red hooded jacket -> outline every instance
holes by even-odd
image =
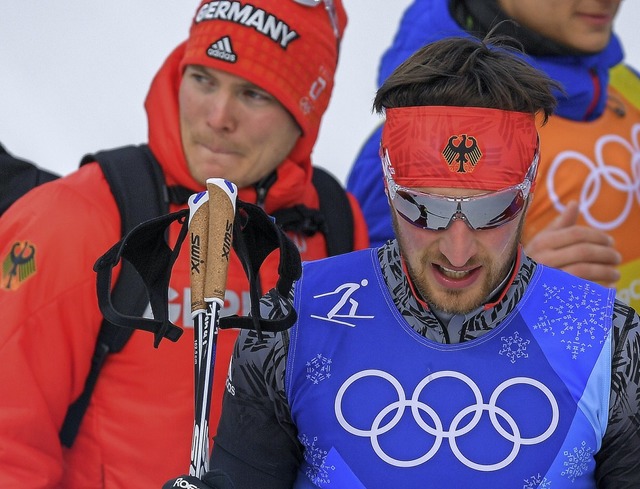
[[[156,350],[149,332],[136,331],[121,353],[110,355],[102,371],[73,448],[62,448],[58,434],[68,407],[82,391],[102,318],[97,305],[93,262],[120,238],[119,212],[98,164],[88,164],[64,178],[42,185],[17,202],[0,218],[0,258],[4,261],[0,295],[0,455],[0,487],[87,489],[95,488],[160,487],[166,480],[188,471],[194,412],[193,359],[193,329],[191,325],[188,248],[184,246],[173,269],[169,295],[172,320],[186,330],[178,343],[162,342]],[[179,65],[184,46],[180,46],[171,54],[154,79],[146,101],[150,148],[161,164],[168,184],[202,190],[202,186],[190,177],[181,147],[177,96],[180,80]],[[301,160],[285,160],[277,170],[278,179],[269,191],[264,205],[267,213],[297,204],[318,208],[317,194],[311,183],[311,157],[308,153]],[[250,308],[248,284],[238,258],[231,257],[224,314],[246,314]],[[215,433],[224,383],[235,332],[223,331],[219,337],[210,432]],[[327,256],[323,235],[296,238],[304,261]],[[368,247],[366,226],[354,198],[350,196],[355,218],[355,248]],[[266,260],[260,280],[267,291],[277,280],[277,255]],[[29,267],[8,281],[11,266],[17,256],[31,258]],[[239,198],[248,202],[256,202],[253,188],[240,189]],[[177,227],[170,229],[174,238],[178,231]]]

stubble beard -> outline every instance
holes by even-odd
[[[486,275],[482,283],[474,287],[475,290],[459,289],[445,289],[431,284],[426,277],[426,270],[432,267],[432,263],[448,263],[448,259],[439,252],[424,251],[419,263],[420,269],[416,270],[406,258],[404,259],[409,276],[408,278],[422,298],[430,307],[448,314],[466,314],[475,310],[487,302],[499,285],[510,271],[517,255],[518,245],[521,241],[524,212],[517,227],[514,239],[508,246],[509,254],[508,258],[496,269],[494,260],[485,254],[476,255],[470,265],[482,264]],[[398,242],[401,256],[405,256],[402,236],[399,232],[395,214],[392,219],[394,229]]]
[[[438,257],[433,257],[428,254],[424,255],[420,262],[420,270],[416,270],[407,263],[407,267],[410,277],[417,291],[425,302],[435,309],[448,314],[466,314],[475,310],[487,302],[489,298],[511,269],[517,248],[513,246],[508,260],[501,264],[499,268],[495,268],[495,261],[488,257],[475,257],[474,262],[481,263],[486,274],[481,283],[473,285],[471,289],[448,289],[431,284],[425,277],[425,269],[432,266],[433,259]],[[439,254],[439,262],[446,262],[446,258]]]

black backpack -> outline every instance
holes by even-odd
[[[2,215],[11,204],[30,189],[39,185],[58,178],[58,175],[51,173],[40,168],[28,161],[16,157],[8,153],[6,149],[0,144],[0,215]]]
[[[167,187],[161,169],[147,145],[123,147],[87,155],[81,160],[81,165],[94,161],[99,163],[119,208],[122,224],[122,236],[126,235],[138,224],[169,213],[169,202],[184,204],[193,191],[179,187]],[[326,236],[328,256],[352,251],[354,247],[354,222],[350,204],[344,188],[331,173],[314,166],[313,181],[319,195],[320,211],[298,206],[276,212],[274,216],[279,226],[286,231],[295,230],[310,235],[321,232]],[[60,434],[61,443],[70,448],[76,437],[101,369],[108,354],[120,352],[132,334],[134,329],[121,327],[103,319],[92,359],[91,368],[81,395],[68,409]],[[59,177],[42,169],[30,162],[13,157],[0,144],[0,215],[18,198],[34,187]],[[114,308],[133,317],[141,316],[149,303],[149,298],[142,280],[129,261],[122,261],[122,269],[111,295]]]

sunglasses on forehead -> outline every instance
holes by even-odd
[[[389,170],[390,164],[386,149],[382,155],[388,194],[393,207],[402,218],[415,226],[423,229],[437,231],[446,229],[456,220],[464,221],[472,230],[484,230],[498,227],[514,219],[524,209],[536,172],[540,152],[536,150],[533,160],[522,183],[499,191],[467,197],[452,197],[426,193],[400,186],[394,180]]]
[[[333,30],[335,36],[337,40],[340,40],[339,30],[338,23],[338,18],[335,6],[333,0],[293,0],[294,2],[304,6],[311,7],[316,7],[324,3],[325,10],[327,11]]]

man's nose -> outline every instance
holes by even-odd
[[[237,116],[234,99],[232,95],[223,91],[219,91],[211,96],[207,114],[207,124],[213,129],[221,131],[229,131],[234,129],[237,124]]]
[[[465,220],[461,219],[454,219],[447,229],[441,232],[440,243],[440,250],[443,255],[447,257],[451,265],[461,267],[465,265],[477,252],[477,247],[475,237],[475,231],[469,227]]]

